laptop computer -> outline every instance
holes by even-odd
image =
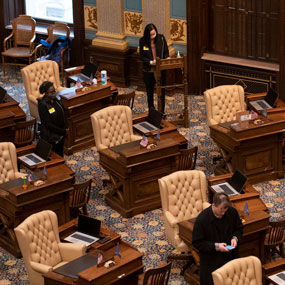
[[[18,157],[19,160],[25,164],[26,164],[29,166],[33,166],[47,161],[49,157],[52,147],[52,145],[44,140],[40,138],[36,146],[35,151],[34,153],[31,153]]]
[[[225,193],[229,196],[237,195],[241,194],[243,188],[247,180],[247,177],[238,170],[236,170],[232,176],[229,182],[222,183],[211,186],[214,190],[218,193],[224,192]]]
[[[97,265],[98,259],[98,255],[92,254],[86,254],[67,263],[59,267],[54,269],[53,271],[62,275],[67,276],[74,278],[78,278],[77,274],[95,265]]]
[[[101,221],[84,215],[79,215],[78,218],[78,230],[64,239],[65,240],[74,243],[82,243],[88,246],[99,240],[100,238]]]
[[[75,75],[69,76],[69,80],[70,79],[75,82],[83,82],[90,81],[91,76],[92,77],[95,78],[97,70],[98,70],[98,65],[88,62],[85,66],[81,73]]]
[[[7,92],[4,88],[0,87],[0,103],[4,103],[5,101],[5,96]]]
[[[256,110],[259,111],[266,109],[274,108],[277,100],[279,96],[277,92],[271,88],[269,88],[269,90],[267,93],[267,94],[263,100],[252,101],[248,103]]]
[[[161,122],[164,114],[158,111],[153,108],[150,108],[148,116],[146,120],[146,121],[133,125],[133,128],[138,131],[144,134],[154,131],[160,128]]]

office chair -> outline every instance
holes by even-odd
[[[143,277],[142,285],[164,285],[168,284],[171,268],[171,262],[169,262],[165,265],[157,268],[149,268],[144,272]]]
[[[182,170],[194,170],[196,165],[197,155],[198,151],[198,147],[197,146],[187,149],[182,149],[179,151],[180,153],[178,157],[178,160],[177,171]]]
[[[132,91],[128,93],[120,93],[114,98],[113,105],[124,105],[129,106],[132,110],[133,108],[135,96],[135,91]]]
[[[15,143],[16,147],[19,147],[31,144],[33,141],[35,137],[36,124],[36,120],[34,119],[32,119],[32,120],[20,122],[17,122],[15,128],[14,145]]]

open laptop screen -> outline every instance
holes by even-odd
[[[35,153],[37,155],[46,161],[48,160],[52,147],[52,145],[44,140],[40,138],[36,146]]]
[[[149,113],[147,120],[147,121],[153,125],[158,128],[160,128],[161,122],[163,117],[163,113],[162,113],[157,110],[153,108],[150,108]]]
[[[272,108],[275,107],[276,102],[279,96],[277,92],[270,87],[268,92],[265,98],[265,100]]]
[[[101,221],[94,218],[83,215],[79,215],[78,218],[78,229],[77,231],[82,233],[87,234],[91,236],[98,237],[98,238],[100,237]]]
[[[247,177],[243,174],[237,169],[234,173],[229,182],[229,183],[237,192],[241,193],[242,190],[247,180]]]
[[[93,64],[89,62],[87,62],[83,70],[82,69],[82,74],[83,74],[90,78],[91,77],[91,73],[93,77],[94,78],[98,69],[98,65]]]

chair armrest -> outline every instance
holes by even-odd
[[[62,243],[61,243],[58,244],[60,253],[63,261],[70,261],[79,257],[85,254],[86,250],[86,246],[83,244]]]
[[[35,54],[34,57],[34,61],[36,61],[38,57],[38,53],[42,47],[43,45],[42,44],[38,44],[35,48],[34,53]]]
[[[207,208],[211,205],[209,202],[203,202],[202,206],[203,208],[203,210]]]
[[[166,211],[165,213],[165,217],[170,225],[172,226],[170,227],[174,227],[173,228],[177,225],[178,221],[169,211]]]
[[[7,42],[9,39],[10,41],[13,36],[13,31],[11,34],[4,39],[4,51],[12,47],[7,46]]]
[[[96,146],[98,151],[99,148],[100,150],[109,148],[102,144],[99,144],[99,146]]]
[[[32,269],[36,271],[37,272],[44,274],[49,272],[53,270],[53,267],[39,263],[31,261],[30,264]]]
[[[141,140],[142,138],[142,136],[136,135],[131,135],[131,141]]]

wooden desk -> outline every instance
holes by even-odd
[[[0,183],[0,224],[2,225],[2,229],[0,233],[0,246],[4,248],[16,257],[21,257],[21,255],[14,232],[14,227],[16,227],[26,218],[32,214],[44,210],[51,210],[57,213],[59,225],[63,224],[70,220],[69,203],[69,193],[72,189],[73,179],[74,172],[69,167],[64,164],[62,164],[47,168],[47,179],[44,184],[38,187],[30,184],[25,191],[21,186],[12,187],[9,191],[2,189]]]
[[[61,95],[63,106],[64,104],[68,125],[69,131],[65,139],[64,152],[65,154],[69,155],[77,151],[91,147],[95,145],[93,131],[91,122],[90,115],[95,112],[110,105],[112,102],[114,85],[110,82],[105,85],[98,83],[97,87],[96,85],[91,85],[88,90],[76,92],[76,95],[71,97],[65,95]]]
[[[93,266],[83,271],[78,274],[78,279],[73,279],[73,278],[61,275],[54,272],[50,272],[44,275],[44,285],[68,284],[72,284],[85,285],[90,284],[94,285],[123,284],[121,285],[130,284],[137,284],[138,280],[138,275],[142,272],[143,268],[142,259],[142,254],[136,249],[131,246],[127,243],[122,241],[120,245],[121,258],[114,256],[114,260],[116,264],[113,267],[109,268]],[[111,247],[103,252],[103,256],[112,256],[114,255],[115,247]]]
[[[269,279],[269,276],[276,274],[285,270],[285,258],[281,259],[279,259],[263,265],[263,272],[265,279],[265,285],[273,284],[274,285],[280,285],[280,282],[279,284]],[[284,285],[285,283],[285,282],[283,283]]]
[[[99,163],[109,174],[113,183],[113,190],[108,193],[105,197],[106,203],[125,217],[130,217],[143,212],[152,210],[161,207],[161,202],[158,183],[157,179],[176,171],[176,157],[179,153],[179,149],[185,146],[187,142],[185,138],[176,131],[162,135],[160,141],[157,142],[157,147],[149,150],[139,146],[129,146],[118,153],[109,148],[99,151],[100,156]]]
[[[21,121],[26,119],[26,115],[19,105],[19,103],[13,99],[10,95],[6,94],[5,97],[5,102],[0,104],[0,141],[3,142],[11,141],[12,143],[14,140],[14,133],[15,131],[13,127],[15,127],[16,123],[16,122]]]
[[[243,190],[243,193],[239,195],[230,196],[230,200],[232,204],[237,210],[242,211],[244,208],[246,202],[248,203],[249,211],[249,212],[262,211],[267,211],[267,208],[263,201],[259,198],[259,193],[251,184],[247,182]],[[209,177],[208,180],[208,199],[210,203],[212,203],[213,197],[214,193],[215,195],[215,190],[210,186],[217,184],[225,182],[228,182],[233,173],[228,173],[230,174],[226,174],[217,176]]]
[[[210,136],[225,153],[228,162],[234,170],[238,169],[246,175],[252,184],[284,177],[284,173],[282,167],[282,149],[283,131],[285,127],[285,122],[283,118],[279,116],[275,116],[273,121],[265,120],[264,124],[259,125],[249,124],[249,128],[239,131],[234,131],[229,128],[223,127],[220,125],[214,125],[210,126]]]

